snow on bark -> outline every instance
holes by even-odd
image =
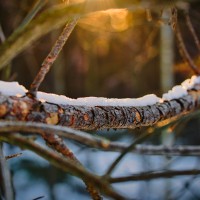
[[[39,122],[56,125],[57,124],[74,128],[79,129],[83,129],[87,130],[109,128],[133,128],[145,126],[150,126],[158,122],[175,117],[181,116],[198,108],[200,104],[200,85],[196,85],[194,89],[189,91],[186,95],[178,99],[174,99],[169,101],[165,101],[151,105],[147,106],[141,106],[137,107],[131,106],[83,106],[69,105],[55,104],[46,102],[42,102],[25,97],[10,96],[0,95],[0,119],[12,120],[21,121],[30,121]]]
[[[39,99],[33,99],[29,98],[25,95],[27,91],[24,87],[15,82],[8,83],[4,82],[0,82],[0,119],[41,122],[43,123],[57,125],[57,124],[74,128],[87,130],[109,128],[133,128],[145,126],[150,126],[158,122],[175,117],[181,116],[198,108],[200,104],[200,78],[195,76],[183,82],[182,85],[176,86],[170,91],[168,93],[164,94],[162,100],[155,95],[149,95],[136,99],[112,99],[92,97],[73,99],[63,96],[39,92],[38,97]],[[43,101],[39,98],[44,98]]]
[[[139,98],[129,98],[119,99],[115,98],[93,97],[85,97],[76,99],[72,99],[63,95],[59,95],[41,92],[37,92],[37,99],[42,102],[47,102],[55,104],[59,104],[77,106],[90,106],[88,107],[97,106],[121,106],[125,107],[136,106],[134,107],[153,105],[157,103],[162,102],[165,100],[170,100],[180,98],[184,96],[188,93],[187,91],[192,89],[196,84],[200,84],[200,77],[194,76],[192,76],[191,79],[188,79],[184,81],[181,85],[174,86],[168,93],[163,94],[162,98],[157,97],[155,94],[149,94]],[[8,82],[0,81],[0,93],[4,95],[11,96],[25,96],[28,90],[17,82]]]

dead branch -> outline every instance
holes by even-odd
[[[6,161],[7,160],[18,157],[22,155],[22,153],[15,153],[17,154],[13,154],[11,155],[5,156]]]
[[[67,147],[62,138],[54,134],[49,133],[45,132],[42,135],[43,139],[46,141],[47,145],[51,147],[52,149],[57,151],[57,152],[62,154],[63,156],[68,158],[77,165],[84,168],[80,161],[78,160],[71,150]],[[101,200],[102,198],[98,191],[90,182],[85,182],[86,188],[90,195],[93,200]]]
[[[37,92],[40,85],[44,79],[46,75],[49,71],[51,67],[57,58],[60,52],[64,46],[71,33],[76,25],[78,21],[78,17],[74,18],[69,20],[68,21],[65,27],[59,37],[55,44],[52,48],[50,52],[43,62],[41,67],[37,75],[32,83],[30,87],[30,89],[27,94],[31,97],[34,98],[36,98]]]

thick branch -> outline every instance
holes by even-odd
[[[76,130],[66,127],[49,125],[40,123],[27,122],[0,121],[0,133],[13,132],[18,132],[33,133],[37,133],[41,135],[45,132],[52,133],[56,133],[58,136],[73,140],[90,147],[100,149],[104,151],[109,151],[120,152],[125,150],[129,145],[124,143],[118,142],[112,142],[106,139],[96,136],[87,133],[82,131]],[[200,156],[200,146],[190,146],[182,145],[174,146],[152,145],[136,145],[132,152],[137,154],[158,155],[182,156]],[[6,156],[6,159],[9,159],[10,156]]]
[[[25,97],[8,96],[0,95],[0,119],[5,119],[15,121],[21,121],[40,122],[48,124],[56,125],[60,125],[70,127],[77,129],[83,129],[87,130],[109,128],[133,128],[145,126],[150,126],[162,121],[173,118],[181,116],[193,111],[199,108],[200,104],[200,85],[196,85],[196,90],[190,90],[186,96],[161,103],[157,103],[153,105],[149,106],[134,107],[106,106],[95,106],[91,107],[87,106],[59,105],[46,102],[39,102],[39,100],[35,100]]]

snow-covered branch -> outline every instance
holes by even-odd
[[[198,108],[200,104],[200,78],[195,76],[185,81],[180,86],[175,86],[172,90],[165,94],[160,98],[153,94],[136,99],[113,99],[90,97],[75,99],[71,99],[67,97],[53,94],[49,94],[41,92],[38,93],[38,100],[28,98],[25,94],[27,90],[22,86],[18,85],[18,83],[14,82],[9,83],[5,82],[0,82],[0,118],[10,120],[23,121],[40,122],[48,124],[59,125],[70,127],[77,129],[83,129],[87,130],[109,128],[133,128],[145,126],[150,126],[162,121],[183,115],[189,112],[191,112]]]

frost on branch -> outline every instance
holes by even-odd
[[[24,87],[15,82],[11,83],[7,82],[0,82],[0,90],[1,94],[0,99],[0,118],[21,121],[31,121],[57,125],[57,124],[78,129],[87,129],[85,130],[108,128],[133,128],[152,125],[158,122],[185,114],[192,111],[198,107],[200,103],[200,77],[193,76],[192,78],[185,81],[180,86],[175,86],[172,90],[165,94],[160,98],[153,94],[147,95],[137,99],[112,99],[92,97],[73,99],[60,95],[50,94],[38,92],[38,101],[27,97],[25,95],[27,91]]]

